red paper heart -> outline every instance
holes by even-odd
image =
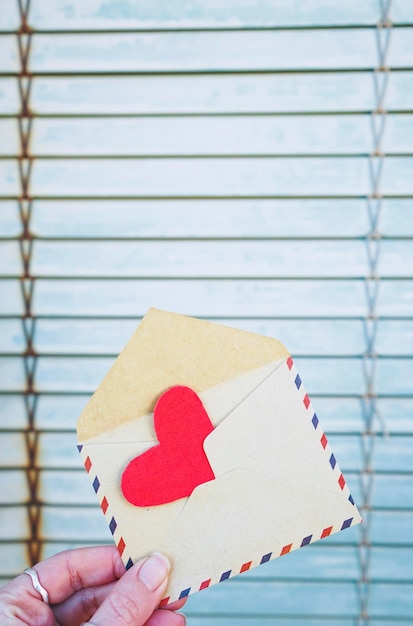
[[[197,486],[216,478],[203,449],[204,438],[213,431],[213,426],[199,396],[191,389],[184,386],[174,386],[160,396],[154,410],[154,425],[159,443],[131,461],[123,472],[121,486],[124,497],[133,505],[143,507],[161,505],[181,498],[188,497]]]

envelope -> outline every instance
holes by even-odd
[[[173,313],[150,309],[80,416],[78,422],[79,451],[113,538],[127,567],[155,551],[166,553],[172,564],[171,578],[161,605],[165,605],[361,522],[361,518],[328,440],[290,354],[282,344],[274,339]]]

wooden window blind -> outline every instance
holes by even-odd
[[[28,565],[63,548],[111,541],[76,452],[75,419],[149,306],[155,306],[278,337],[291,350],[364,518],[363,524],[196,595],[187,604],[190,625],[393,626],[413,620],[413,243],[413,3],[409,0],[284,1],[280,0],[137,2],[130,0],[0,0],[0,582],[5,582]]]

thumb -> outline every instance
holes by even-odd
[[[166,557],[159,553],[155,553],[149,557],[139,562],[125,573],[91,619],[94,626],[136,626],[143,626],[158,606],[165,590],[170,569],[170,564]]]

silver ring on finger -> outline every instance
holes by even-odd
[[[47,591],[40,582],[37,571],[33,568],[25,568],[24,573],[30,576],[34,589],[39,593],[42,599],[45,604],[49,605],[49,595]]]

